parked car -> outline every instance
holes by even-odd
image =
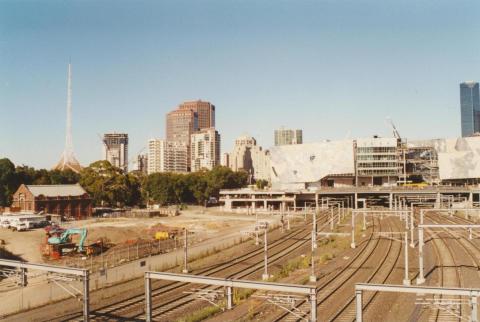
[[[27,228],[27,224],[23,222],[15,222],[9,227],[14,231],[25,231],[29,228]]]
[[[0,225],[1,225],[2,228],[10,228],[10,222],[7,220],[3,220]]]

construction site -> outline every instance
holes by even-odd
[[[223,212],[221,208],[191,209],[177,216],[136,220],[129,218],[103,218],[72,222],[62,227],[63,232],[41,229],[9,232],[4,248],[28,261],[2,260],[1,311],[6,321],[202,321],[449,321],[478,321],[477,302],[480,292],[480,235],[478,189],[470,188],[437,188],[433,190],[401,188],[380,191],[366,188],[354,191],[338,190],[332,196],[319,192],[313,197],[296,195],[290,200],[285,199],[274,207],[253,207],[251,202],[239,213]],[[14,236],[21,236],[28,248],[14,249]],[[263,205],[264,201],[257,196],[254,201]],[[45,297],[38,299],[37,292],[43,292]]]

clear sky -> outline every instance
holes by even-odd
[[[50,168],[58,161],[64,145],[67,65],[70,57],[73,65],[73,140],[77,157],[83,166],[101,157],[102,144],[97,135],[108,131],[127,132],[130,137],[130,158],[146,145],[150,137],[165,137],[165,114],[184,100],[201,99],[210,101],[217,106],[217,127],[222,136],[222,151],[230,151],[235,137],[245,133],[253,135],[263,147],[273,145],[273,129],[281,125],[304,129],[304,142],[392,134],[384,119],[391,116],[402,136],[410,139],[460,136],[459,82],[480,79],[480,0],[408,0],[242,1],[124,1],[49,1],[0,0],[0,157],[8,157],[17,164]]]

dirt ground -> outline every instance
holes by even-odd
[[[143,218],[98,218],[64,223],[60,226],[67,228],[88,228],[86,244],[92,243],[101,238],[106,238],[115,245],[138,239],[153,239],[152,227],[160,224],[172,228],[185,228],[204,239],[212,238],[219,234],[229,233],[233,231],[239,231],[251,228],[255,220],[255,216],[223,213],[217,208],[190,207],[182,211],[180,215],[175,217]],[[5,241],[5,248],[12,253],[19,256],[24,260],[32,262],[43,262],[40,250],[41,244],[45,242],[45,229],[37,229],[21,232],[13,232],[8,229],[0,228],[0,239]],[[77,237],[72,240],[77,242]],[[259,219],[264,218],[259,215]]]

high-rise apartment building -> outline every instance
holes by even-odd
[[[469,81],[460,84],[460,94],[461,116],[461,127],[462,137],[464,137],[474,134],[472,133],[480,132],[480,105],[479,82]]]
[[[209,102],[199,100],[195,101],[188,101],[183,103],[179,105],[178,110],[190,110],[196,113],[198,117],[198,129],[201,129],[215,127],[215,106]]]
[[[209,128],[207,129],[203,129],[191,135],[191,145],[190,150],[191,156],[190,160],[191,164],[191,171],[198,171],[202,169],[206,169],[210,170],[214,167],[220,164],[220,134],[213,128]]]
[[[160,172],[187,172],[187,165],[188,155],[186,143],[168,141],[160,139],[150,139],[148,146],[148,174]]]
[[[104,135],[103,139],[104,147],[104,160],[109,161],[112,165],[121,169],[125,172],[129,171],[128,170],[128,134],[124,133],[108,133]]]
[[[275,130],[274,135],[275,142],[275,146],[285,145],[298,144],[302,144],[303,142],[303,135],[302,130],[298,129],[295,130],[291,129],[285,129],[284,127],[280,127],[282,128]]]

